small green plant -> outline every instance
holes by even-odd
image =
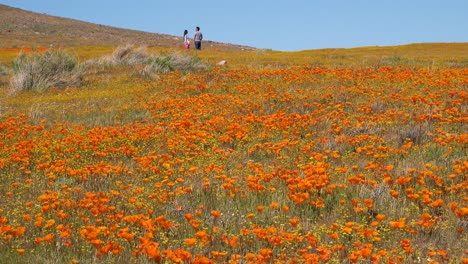
[[[168,72],[177,70],[179,71],[186,72],[209,68],[208,64],[205,63],[198,58],[178,53],[173,53],[163,56],[158,56],[154,57],[147,61],[146,66],[141,70],[141,75],[150,77],[154,75],[168,73]]]
[[[150,73],[152,72],[161,73],[167,73],[173,70],[174,70],[174,66],[171,62],[171,57],[169,56],[165,56],[167,57],[156,57],[149,60],[147,64],[143,71]]]
[[[391,56],[393,57],[385,57],[381,58],[379,62],[381,65],[396,66],[404,62],[405,62],[405,58],[400,57],[396,56]]]
[[[13,61],[12,68],[13,75],[10,81],[11,92],[15,93],[17,92],[29,90],[41,92],[51,87],[63,88],[69,86],[77,86],[81,85],[85,70],[78,62],[76,58],[61,50],[50,50],[44,53],[34,53],[26,54],[22,53]]]
[[[7,75],[8,73],[8,69],[5,65],[1,64],[0,65],[0,76]]]

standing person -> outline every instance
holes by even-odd
[[[188,35],[188,30],[184,30],[184,36],[183,34],[185,48],[188,49],[190,49],[190,43]]]
[[[196,29],[194,37],[195,47],[197,50],[201,50],[201,41],[203,40],[203,36],[201,32],[200,31],[200,27],[197,26]]]

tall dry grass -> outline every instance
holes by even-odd
[[[110,68],[118,66],[130,67],[133,74],[147,78],[153,78],[161,74],[166,74],[172,71],[177,71],[186,72],[206,69],[210,68],[209,64],[203,61],[199,58],[191,55],[173,51],[154,54],[149,52],[147,47],[139,46],[127,45],[125,46],[119,46],[109,55],[104,56],[98,59],[88,61],[87,64],[101,66],[105,68]]]
[[[157,74],[164,74],[173,71],[179,71],[184,72],[200,70],[205,70],[210,68],[210,66],[199,58],[191,56],[191,55],[174,52],[167,55],[161,55],[155,56],[146,62],[145,67],[139,72],[144,76],[153,76]]]
[[[124,46],[120,46],[115,49],[110,55],[104,56],[99,59],[97,63],[111,66],[122,65],[133,65],[142,64],[149,60],[151,57],[146,48],[147,47],[136,47],[132,45],[126,45]]]
[[[22,53],[12,62],[12,71],[13,75],[10,81],[10,92],[13,93],[30,90],[40,92],[52,87],[64,88],[68,86],[77,86],[81,85],[85,72],[85,68],[79,64],[78,60],[73,56],[61,50],[50,50],[43,53],[30,53],[28,54]]]

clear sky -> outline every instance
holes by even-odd
[[[364,46],[380,46],[427,42],[468,42],[468,0],[286,0],[133,0],[17,0],[0,0],[0,3],[26,10],[101,24],[158,33],[182,36],[184,29],[188,29],[191,36],[194,32],[195,25],[200,27],[205,39],[215,41],[286,51],[326,48],[342,48]]]

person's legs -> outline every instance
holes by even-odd
[[[199,41],[195,41],[195,47],[197,50],[201,50],[201,42]]]

